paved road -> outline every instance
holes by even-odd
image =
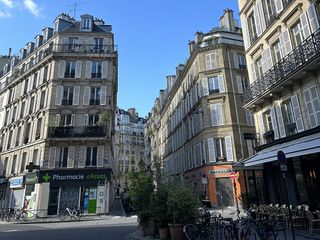
[[[68,222],[60,223],[19,224],[0,224],[0,240],[40,240],[80,240],[99,240],[103,239],[118,240],[125,239],[125,236],[137,230],[137,222],[136,218],[117,217],[112,219],[104,219],[96,221]]]

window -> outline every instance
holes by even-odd
[[[249,84],[248,79],[242,76],[238,75],[236,77],[237,82],[238,90],[239,93],[243,93],[249,86]]]
[[[19,146],[20,144],[21,131],[21,127],[20,126],[17,130],[17,133],[15,141],[15,147]]]
[[[11,147],[12,137],[13,131],[10,131],[9,134],[7,145],[7,149],[10,149]]]
[[[225,139],[223,138],[219,138],[215,139],[215,145],[217,161],[224,161],[228,160],[226,158],[226,152]]]
[[[245,70],[246,68],[246,60],[244,55],[242,54],[238,54],[238,56],[239,68]]]
[[[28,91],[29,80],[28,77],[25,81],[24,90],[23,94],[26,94]]]
[[[306,105],[309,118],[309,123],[311,128],[316,127],[314,126],[320,125],[320,105],[319,94],[317,90],[316,86],[313,86],[309,88],[305,90],[304,89],[304,93],[305,103]]]
[[[97,147],[87,147],[86,158],[86,166],[96,166],[97,164]]]
[[[20,112],[20,118],[23,118],[24,117],[25,109],[25,102],[26,101],[22,102]]]
[[[9,115],[10,117],[9,112],[9,108],[6,112],[6,116],[4,125],[10,124],[9,123]]]
[[[257,78],[261,77],[263,74],[262,62],[262,58],[260,57],[255,63],[256,70],[256,74]]]
[[[3,175],[6,176],[7,172],[8,162],[9,160],[7,156],[4,160],[3,169]]]
[[[268,110],[264,112],[263,115],[263,119],[265,131],[268,131],[273,130],[272,124],[271,113],[270,115],[270,110]]]
[[[302,27],[300,22],[299,22],[295,24],[292,28],[293,37],[295,46],[297,46],[303,41],[305,37],[304,36]]]
[[[43,82],[47,81],[48,79],[48,66],[49,65],[45,66],[43,74]]]
[[[249,31],[249,35],[251,38],[251,42],[254,42],[257,38],[257,33],[255,23],[254,14],[252,13],[248,18],[248,25]]]
[[[15,172],[16,165],[17,159],[17,155],[14,155],[13,158],[11,168],[11,174],[14,174]]]
[[[94,78],[101,78],[102,66],[102,62],[100,61],[93,61],[92,64],[92,68],[91,77]]]
[[[72,123],[71,118],[72,120],[72,115],[70,114],[66,114],[68,115],[61,115],[60,124],[60,126],[66,127],[64,126],[69,126],[73,125],[70,123]]]
[[[91,21],[90,19],[83,19],[82,22],[82,29],[87,30],[89,30],[90,29]]]
[[[100,105],[100,94],[101,88],[99,87],[91,87],[90,98],[90,105]]]
[[[36,140],[40,138],[42,126],[42,118],[39,118],[37,122],[36,134],[35,139]]]
[[[38,165],[39,151],[40,150],[36,149],[33,151],[33,160],[32,161],[34,165]]]
[[[273,59],[275,60],[274,64],[275,64],[281,60],[283,55],[281,50],[280,43],[279,41],[278,41],[274,43],[272,47],[273,51],[273,57],[274,55]]]
[[[103,52],[103,38],[95,38],[94,41],[95,39],[95,44],[94,49],[96,53]]]
[[[11,120],[11,122],[14,122],[16,117],[17,106],[16,108],[16,105],[13,109]]]
[[[31,124],[29,121],[29,124],[28,122],[26,126],[25,124],[24,135],[24,139],[23,143],[26,144],[29,142],[29,137]]]
[[[251,110],[245,110],[247,123],[248,126],[254,126],[254,118],[253,114]]]
[[[35,97],[33,96],[30,101],[29,114],[32,114],[34,110]]]
[[[284,118],[286,125],[287,132],[291,135],[295,134],[297,132],[295,120],[292,103],[290,99],[289,101],[284,102],[283,105]]]
[[[63,92],[62,105],[72,105],[73,99],[73,87],[68,87],[64,86],[63,88]]]
[[[75,78],[75,74],[76,62],[74,61],[67,61],[66,63],[65,74],[65,78]]]
[[[97,115],[89,115],[89,119],[88,124],[90,126],[94,126],[98,124],[99,120],[99,114],[95,114]]]
[[[218,103],[220,104],[214,104],[210,105],[211,116],[212,126],[216,126],[223,125],[224,123],[223,111],[222,104]]]
[[[212,78],[208,78],[208,84],[209,90],[209,94],[215,93],[219,93],[219,81],[218,77],[210,77]]]
[[[38,76],[38,72],[36,72],[35,74],[34,72],[33,84],[32,88],[33,86],[33,89],[36,89],[37,85]]]
[[[41,93],[40,100],[40,109],[43,109],[45,106],[45,102],[46,92],[44,89]]]
[[[207,70],[208,70],[212,69],[217,68],[217,53],[215,52],[208,54],[205,55],[206,69]]]
[[[266,6],[267,14],[269,22],[275,17],[276,13],[275,9],[274,0],[266,0],[265,2]]]
[[[68,157],[68,147],[62,147],[60,153],[60,154],[56,160],[55,166],[58,167],[67,167]]]
[[[22,156],[20,168],[20,173],[25,172],[23,171],[27,168],[26,167],[27,154],[25,151]]]
[[[77,52],[79,48],[79,38],[77,37],[69,37],[68,41],[69,40],[68,48],[70,52]]]

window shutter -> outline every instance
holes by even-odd
[[[29,78],[27,92],[31,91],[32,90],[33,82],[33,78],[31,75]]]
[[[89,116],[90,115],[86,114],[84,116],[84,126],[88,126],[89,120]]]
[[[258,37],[262,34],[261,22],[260,13],[257,5],[255,5],[254,8],[254,18],[256,30]]]
[[[17,136],[17,129],[16,127],[13,131],[11,143],[11,147],[15,146],[15,144]]]
[[[76,61],[76,69],[75,78],[81,78],[82,66],[82,61]]]
[[[283,57],[290,53],[292,50],[292,46],[290,36],[289,29],[285,29],[283,33],[280,36],[280,41],[281,43],[281,39],[282,37],[282,41],[281,48],[284,56]]]
[[[210,105],[211,118],[212,126],[218,126],[218,114],[217,112],[216,105]]]
[[[317,125],[320,125],[320,105],[319,94],[318,94],[316,86],[312,86],[310,89],[312,100],[313,105],[315,114],[316,122]]]
[[[257,0],[256,4],[257,6],[257,8],[259,12],[260,18],[261,27],[262,33],[266,28],[266,23],[265,19],[264,12],[262,4],[262,1],[261,0]]]
[[[251,43],[250,42],[250,37],[248,27],[247,19],[246,16],[243,22],[242,20],[242,25],[243,31],[245,35],[244,43],[245,49],[246,50],[250,47]]]
[[[43,81],[44,67],[43,67],[37,72],[39,73],[38,80],[38,85],[40,85],[44,82]]]
[[[37,123],[37,119],[34,119],[32,126],[32,135],[30,137],[31,141],[34,141],[35,139],[36,133]]]
[[[266,65],[266,56],[265,55],[266,53],[264,49],[262,52],[261,58],[261,62],[262,68],[263,73],[265,73],[267,68]]]
[[[75,148],[74,146],[70,146],[68,149],[68,155],[67,168],[73,168],[74,166],[74,162]]]
[[[108,61],[103,61],[102,64],[102,70],[101,68],[102,73],[102,75],[101,73],[102,78],[107,78],[108,76]]]
[[[226,153],[227,161],[232,161],[234,160],[233,155],[233,148],[231,136],[226,136],[225,139]]]
[[[271,48],[269,47],[264,50],[265,54],[265,61],[266,71],[267,71],[271,68],[273,67],[273,61],[272,57]]]
[[[236,75],[236,78],[238,90],[239,93],[243,93],[244,91],[242,83],[242,77],[238,75]]]
[[[78,166],[79,168],[83,168],[85,165],[86,149],[86,147],[84,146],[80,146],[78,162]]]
[[[24,92],[25,84],[25,80],[21,82],[20,89],[20,96],[19,94],[20,97],[23,96]]]
[[[30,104],[31,99],[27,99],[26,102],[25,107],[25,111],[24,116],[27,116],[29,112]]]
[[[255,64],[253,61],[253,64],[252,62],[250,66],[251,70],[250,68],[251,72],[251,76],[252,80],[251,82],[254,82],[255,81],[257,77],[256,74]]]
[[[281,138],[286,137],[286,134],[284,122],[283,118],[282,111],[280,103],[275,106],[276,114],[278,122],[279,130],[279,134]]]
[[[203,94],[201,95],[205,96],[209,95],[208,83],[208,79],[207,78],[203,78],[202,81],[202,92]]]
[[[283,5],[282,0],[275,0],[275,9],[278,15],[283,9]]]
[[[55,166],[55,161],[56,151],[56,147],[50,147],[49,153],[49,157],[48,168],[54,168]]]
[[[60,125],[61,115],[60,114],[56,114],[56,116],[55,125],[58,126]]]
[[[90,61],[86,61],[86,65],[85,78],[91,78],[92,66],[92,62]]]
[[[210,163],[215,162],[216,162],[216,153],[214,144],[214,140],[213,138],[209,138],[207,139],[208,149],[209,161]]]
[[[223,125],[225,124],[223,111],[223,107],[221,103],[216,105],[217,107],[215,108],[217,108],[219,123],[219,125]]]
[[[304,131],[304,126],[302,117],[299,104],[298,96],[296,95],[295,95],[291,97],[291,101],[295,118],[296,126],[298,132]]]
[[[308,20],[307,16],[307,12],[303,12],[300,16],[300,21],[302,28],[303,34],[305,39],[309,37],[311,33],[310,32]]]
[[[73,105],[79,105],[79,98],[80,90],[80,86],[74,86],[73,95]]]
[[[83,101],[83,105],[89,105],[90,92],[90,88],[89,86],[85,86],[84,91]]]
[[[274,133],[274,138],[277,139],[279,138],[279,132],[277,124],[276,114],[275,112],[275,108],[273,105],[270,109],[270,114],[272,126]]]
[[[104,146],[98,146],[97,149],[97,167],[103,167],[104,153]]]
[[[71,126],[75,126],[75,114],[72,114],[71,117]]]
[[[261,138],[262,136],[265,132],[264,124],[263,119],[262,113],[260,113],[259,115],[258,113],[258,118],[259,132],[261,134]]]
[[[63,86],[57,86],[56,89],[56,95],[55,104],[57,105],[61,105],[62,101],[63,93]]]
[[[238,54],[239,53],[235,52],[233,54],[234,67],[238,69],[239,69],[239,63]]]
[[[252,111],[248,110],[245,110],[247,123],[248,126],[254,126],[254,119]]]
[[[106,105],[107,101],[106,102],[107,98],[107,94],[106,96],[107,91],[107,87],[105,86],[101,86],[100,102],[100,105]]]
[[[65,62],[66,61],[63,60],[59,61],[58,76],[58,78],[64,78],[65,68]]]
[[[314,4],[310,4],[310,6],[307,11],[309,19],[311,31],[311,33],[313,33],[319,29],[319,22],[316,11],[315,6]]]
[[[224,93],[225,92],[225,88],[224,79],[223,75],[218,75],[219,87],[219,91],[220,93]]]
[[[317,125],[316,114],[316,113],[313,106],[313,100],[311,94],[311,88],[309,88],[304,91],[305,104],[306,104],[308,114],[310,127],[311,128],[315,127]]]

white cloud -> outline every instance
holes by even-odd
[[[10,18],[11,17],[11,13],[9,12],[7,12],[0,10],[0,18]]]
[[[4,3],[3,4],[9,8],[13,8],[14,7],[13,2],[12,0],[0,0],[0,2]]]
[[[32,0],[23,0],[24,7],[31,12],[34,16],[39,17],[43,17],[43,13],[42,15],[41,10],[39,6]],[[4,0],[0,0],[2,1]]]

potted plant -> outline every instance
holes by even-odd
[[[168,195],[168,190],[167,186],[163,185],[160,185],[154,193],[152,199],[152,212],[154,216],[155,220],[156,226],[159,232],[160,239],[168,239],[169,237],[169,231],[168,224],[171,218],[170,214],[168,214],[168,207],[167,203]]]
[[[199,201],[197,197],[187,188],[181,185],[171,185],[168,192],[168,197],[167,201],[168,209],[168,213],[172,214],[172,218],[169,227],[172,240],[176,240],[185,239],[185,236],[183,232],[183,227],[185,224],[194,222],[198,216],[198,211]]]

